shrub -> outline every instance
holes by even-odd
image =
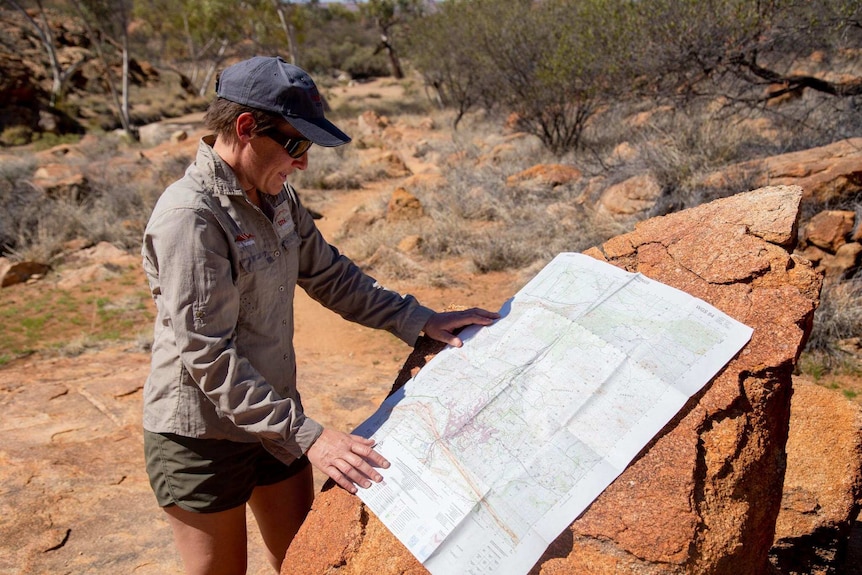
[[[856,278],[844,281],[826,284],[821,293],[821,303],[816,311],[811,335],[806,346],[806,350],[840,354],[839,345],[842,340],[853,338],[862,337],[862,278]]]
[[[32,141],[33,135],[33,131],[30,127],[22,125],[16,125],[4,129],[0,135],[0,145],[5,146],[20,146],[28,144]]]
[[[138,249],[144,226],[156,200],[167,184],[181,176],[188,162],[188,158],[177,158],[160,166],[152,175],[144,176],[145,166],[112,161],[113,157],[126,153],[113,137],[92,138],[76,148],[87,157],[82,160],[73,160],[88,181],[89,193],[81,199],[49,195],[31,183],[35,162],[31,159],[4,162],[0,171],[0,199],[5,207],[0,213],[0,249],[17,259],[28,259],[49,263],[63,253],[63,243],[73,239],[85,239],[92,243],[106,241],[127,249]]]
[[[653,213],[661,214],[688,208],[728,195],[749,190],[753,175],[738,171],[728,175],[729,180],[720,187],[704,185],[704,176],[724,167],[765,154],[765,148],[758,153],[761,138],[736,119],[722,117],[708,110],[688,108],[668,116],[660,115],[639,134],[637,143],[642,170],[647,170],[655,175],[663,191],[662,198]]]

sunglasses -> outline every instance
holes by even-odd
[[[275,129],[269,129],[261,133],[271,139],[284,148],[290,157],[297,159],[301,158],[309,149],[313,143],[309,140],[305,138],[297,138],[287,136]]]

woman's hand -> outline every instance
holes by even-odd
[[[468,325],[479,325],[486,326],[491,324],[501,316],[497,313],[478,308],[472,308],[467,310],[446,312],[438,312],[429,318],[423,329],[426,336],[454,347],[461,347],[463,342],[453,332]]]
[[[307,457],[313,465],[335,481],[340,486],[352,494],[357,492],[356,484],[367,489],[373,482],[380,482],[383,478],[374,468],[388,468],[390,464],[383,456],[373,450],[374,440],[325,428],[318,438],[306,452]]]

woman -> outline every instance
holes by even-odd
[[[144,267],[157,308],[151,370],[144,392],[144,432],[148,474],[158,502],[165,511],[187,574],[242,574],[246,569],[245,503],[251,506],[274,568],[279,569],[287,548],[309,510],[313,499],[312,464],[350,493],[379,481],[388,463],[374,448],[371,440],[321,426],[304,413],[296,384],[296,365],[293,346],[293,297],[296,284],[328,308],[361,325],[388,330],[412,346],[420,333],[454,346],[462,345],[453,332],[469,324],[489,325],[498,315],[481,309],[437,314],[412,298],[384,289],[325,241],[286,178],[307,166],[309,148],[314,144],[331,147],[348,143],[351,139],[325,118],[321,99],[313,80],[302,70],[276,57],[255,57],[226,68],[221,74],[204,122],[215,134],[201,139],[197,156],[183,178],[168,187],[156,205],[145,232],[142,252]]]

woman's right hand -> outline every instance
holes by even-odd
[[[373,450],[374,440],[351,434],[325,429],[305,454],[312,464],[331,478],[340,486],[352,494],[357,492],[356,484],[367,489],[373,482],[380,482],[383,478],[375,468],[388,468],[390,464],[383,456]]]

